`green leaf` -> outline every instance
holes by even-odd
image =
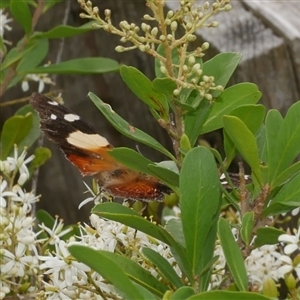
[[[245,160],[249,165],[251,167],[252,171],[260,184],[262,183],[262,176],[260,167],[260,163],[258,155],[258,150],[255,138],[253,134],[243,122],[239,118],[232,116],[224,116],[223,121],[224,127],[230,138],[233,142],[236,147]]]
[[[208,118],[204,125],[202,129],[201,134],[207,133],[223,127],[222,118],[221,117],[231,112],[233,109],[242,105],[251,104],[256,104],[259,100],[261,96],[261,92],[259,92],[257,86],[253,84],[249,83],[240,83],[242,84],[237,84],[225,89],[223,93],[217,98],[212,108]]]
[[[48,53],[49,47],[49,41],[46,39],[42,39],[35,41],[33,44],[33,46],[30,51],[23,56],[18,65],[16,69],[18,73],[19,72],[27,69],[31,69],[34,68],[40,64],[45,58]]]
[[[163,228],[152,223],[145,219],[133,210],[123,206],[116,203],[104,203],[95,206],[91,212],[101,217],[116,221],[141,231],[169,245],[176,260],[183,272],[184,272],[191,282],[193,281],[192,273],[189,267],[189,264],[186,258],[186,254],[184,248]]]
[[[182,286],[183,286],[183,284],[180,278],[175,271],[168,261],[158,253],[155,251],[149,248],[143,248],[142,252],[160,272],[163,278],[164,283],[166,280],[170,282],[176,289]]]
[[[153,175],[151,171],[150,173],[147,167],[148,164],[152,164],[152,161],[148,159],[139,153],[133,150],[133,149],[122,147],[118,147],[120,148],[115,148],[111,150],[108,151],[109,155],[116,159],[119,162],[125,165],[130,168],[138,171],[144,173],[148,174]]]
[[[169,220],[165,226],[165,229],[173,236],[176,241],[180,243],[183,247],[186,247],[185,242],[185,240],[183,232],[182,223],[181,219],[177,219],[173,218]]]
[[[37,210],[35,216],[36,217],[40,224],[44,223],[46,227],[50,228],[54,228],[53,227],[55,221],[54,219],[47,211],[43,210]]]
[[[268,207],[266,207],[264,211],[263,210],[264,215],[270,215],[282,213],[291,210],[291,206],[295,208],[300,206],[300,172],[299,172],[291,179],[286,183],[284,185],[272,200],[272,201]]]
[[[256,133],[256,142],[258,147],[259,157],[262,163],[264,163],[266,166],[267,164],[268,159],[267,156],[267,145],[266,132],[266,128],[265,124],[261,124],[261,126],[259,129]]]
[[[10,11],[14,18],[21,26],[24,30],[27,36],[31,31],[32,18],[29,6],[26,1],[22,0],[11,0],[10,5]]]
[[[171,297],[171,300],[180,300],[187,299],[191,296],[195,295],[195,292],[193,288],[188,286],[183,286],[176,290]]]
[[[153,138],[147,134],[140,130],[132,126],[126,121],[114,112],[110,106],[104,102],[94,94],[90,92],[88,95],[93,102],[96,106],[115,129],[116,129],[125,136],[142,143],[164,154],[170,158],[175,161],[176,160],[174,156],[158,142]]]
[[[15,47],[10,50],[6,55],[1,65],[1,71],[3,71],[18,61],[23,57],[29,52],[31,51],[31,50],[34,46],[34,44],[29,44],[31,45],[26,46],[26,48],[21,51],[19,51],[18,47]]]
[[[244,214],[242,220],[241,235],[242,239],[246,245],[247,246],[249,246],[251,241],[252,236],[252,232],[254,224],[254,212],[248,212]]]
[[[229,115],[238,117],[248,128],[254,135],[257,132],[261,125],[263,121],[265,113],[265,107],[262,105],[242,105],[232,110]],[[234,143],[230,138],[225,130],[224,139],[224,147],[226,155],[226,166],[228,167],[234,158],[237,153],[236,147]]]
[[[96,22],[92,21],[91,21],[79,27],[75,27],[67,25],[59,25],[46,32],[39,32],[35,33],[33,37],[36,38],[41,39],[54,39],[65,38],[74,36],[96,29],[91,26]]]
[[[57,64],[53,64],[46,67],[40,67],[31,69],[23,70],[21,71],[28,73],[41,74],[39,73],[58,74],[100,74],[117,71],[119,67],[118,63],[114,60],[108,58],[96,57],[89,57],[87,58],[79,58],[63,62]]]
[[[263,228],[258,228],[256,234],[257,234],[256,238],[254,242],[254,246],[257,248],[258,247],[269,244],[278,244],[278,237],[281,235],[286,233],[286,232],[273,227],[261,227]]]
[[[213,107],[213,104],[209,101],[203,98],[200,103],[196,111],[191,111],[189,112],[184,116],[185,130],[186,135],[188,136],[192,147],[193,146],[194,146],[201,132],[202,132],[203,126],[207,120]]]
[[[169,169],[165,168],[155,164],[151,164],[147,166],[148,168],[154,176],[159,178],[168,185],[169,185],[174,188],[178,187],[179,185],[179,175],[173,171]]]
[[[276,132],[275,141],[271,142],[269,137],[267,142],[271,144],[268,147],[269,168],[269,172],[271,181],[271,187],[274,187],[273,181],[291,164],[300,152],[300,121],[300,101],[291,106],[288,111],[279,129],[279,125],[275,125],[275,127],[280,130]],[[274,136],[275,134],[275,130],[270,128],[271,124],[267,126],[267,136],[271,135]],[[278,117],[275,119],[279,119],[278,114],[272,113]],[[272,123],[274,126],[274,118],[273,116]],[[272,146],[275,144],[274,149]],[[271,133],[268,132],[271,129]]]
[[[40,135],[40,120],[36,111],[28,104],[18,110],[15,114],[16,115],[20,115],[25,117],[30,113],[32,116],[32,124],[30,129],[27,135],[20,141],[18,145],[19,149],[23,149],[25,147],[29,148],[30,147],[36,142]]]
[[[276,178],[273,182],[273,187],[277,187],[282,184],[293,176],[300,171],[300,161],[297,162],[286,169],[277,177]]]
[[[167,78],[155,78],[152,83],[153,88],[156,92],[160,94],[165,95],[166,99],[169,101],[173,99],[173,92],[176,88],[176,85],[171,79]]]
[[[33,117],[31,113],[29,113],[25,116],[24,116],[16,115],[18,116],[13,116],[6,120],[3,126],[3,128],[1,136],[1,144],[2,148],[1,155],[1,159],[3,160],[12,152],[14,148],[14,144],[19,144],[29,133],[31,129],[33,120]],[[22,150],[24,149],[19,149]]]
[[[220,218],[218,224],[218,235],[219,235],[222,248],[223,249],[227,264],[232,275],[239,290],[243,291],[247,291],[248,283],[247,272],[244,264],[244,260],[240,249],[237,243],[234,238],[229,224],[226,219]]]
[[[123,80],[133,93],[141,100],[152,109],[156,110],[163,119],[167,120],[168,116],[168,104],[165,96],[155,91],[153,87],[152,83],[145,75],[135,68],[126,66],[120,66],[120,74]]]
[[[41,166],[48,160],[51,158],[51,153],[50,149],[43,147],[37,147],[39,148],[35,148],[34,152],[34,156],[35,156],[33,160],[30,165],[30,170],[31,172],[35,169],[39,168]]]
[[[126,274],[129,278],[141,286],[145,288],[158,296],[162,297],[167,290],[167,288],[164,284],[154,277],[148,271],[131,259],[121,255],[118,255],[114,253],[106,251],[101,251],[101,254],[114,261]],[[155,253],[160,256],[156,251]],[[142,251],[144,252],[144,248]]]
[[[10,3],[10,0],[1,0],[0,3],[0,9],[2,9],[8,7],[9,7]]]
[[[219,177],[217,167],[212,153],[206,147],[197,147],[188,152],[183,162],[180,178],[180,204],[183,230],[185,238],[188,259],[192,267],[193,274],[200,274],[207,261],[211,259],[213,255],[215,242],[216,231],[214,227],[214,223],[219,212],[220,204],[220,200]]]
[[[202,293],[188,298],[188,300],[239,300],[270,300],[270,298],[257,293],[251,292],[243,292],[223,291],[210,291],[208,292]]]
[[[227,52],[229,53],[220,53],[215,56],[203,64],[203,74],[207,75],[208,76],[213,76],[215,79],[215,84],[217,85],[221,85],[224,87],[226,86],[234,71],[238,65],[242,57],[242,55],[241,54],[232,52]],[[220,91],[216,91],[213,93],[215,97],[216,96],[221,93]]]
[[[131,281],[119,265],[112,258],[108,258],[105,254],[101,253],[104,251],[97,251],[88,247],[82,246],[73,245],[68,248],[71,254],[80,261],[89,266],[98,273],[110,282],[125,295],[126,298],[133,299],[144,299],[139,291],[136,287]]]

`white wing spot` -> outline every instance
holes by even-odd
[[[48,104],[55,106],[56,106],[60,105],[55,101],[48,101]]]
[[[73,122],[80,119],[81,118],[77,115],[71,113],[69,114],[64,115],[64,118],[66,121]]]
[[[80,131],[76,131],[72,133],[67,137],[67,142],[72,145],[76,147],[89,150],[96,149],[100,147],[105,147],[109,145],[109,142],[103,137],[97,134],[86,134]]]
[[[51,114],[50,119],[55,120],[57,119],[57,116],[53,114]]]

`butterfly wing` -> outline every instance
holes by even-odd
[[[117,161],[107,154],[107,150],[114,148],[104,137],[96,133],[95,129],[81,119],[78,115],[51,99],[35,92],[30,99],[30,103],[38,113],[40,118],[40,127],[47,137],[49,139],[57,144],[65,154],[66,158],[72,162],[81,172],[83,176],[88,176],[97,174],[104,171],[112,171],[121,167]]]

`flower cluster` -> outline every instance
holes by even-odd
[[[25,294],[40,299],[100,299],[99,294],[106,298],[121,299],[114,287],[98,274],[82,263],[75,260],[67,250],[70,245],[78,244],[87,246],[96,250],[106,250],[112,252],[122,253],[138,263],[153,275],[160,277],[154,265],[149,265],[142,255],[142,247],[148,247],[159,253],[168,260],[180,275],[180,270],[175,261],[168,246],[140,232],[119,223],[102,219],[92,214],[90,218],[91,226],[86,224],[78,226],[80,236],[75,236],[72,227],[65,227],[62,220],[56,217],[51,226],[40,223],[37,227],[38,220],[32,215],[33,207],[38,198],[31,192],[26,192],[23,187],[29,176],[28,164],[33,160],[33,156],[26,157],[25,149],[19,156],[17,147],[15,147],[14,156],[0,162],[1,177],[0,240],[1,247],[0,254],[0,299],[4,299],[8,295]],[[123,249],[133,249],[129,252]]]
[[[152,15],[147,14],[143,16],[144,22],[139,26],[134,23],[129,23],[125,20],[120,22],[119,29],[112,24],[111,16],[111,12],[108,8],[104,12],[104,19],[100,16],[98,7],[93,5],[91,1],[82,0],[78,0],[85,13],[80,13],[80,17],[95,20],[94,27],[103,29],[108,32],[120,36],[121,43],[127,45],[119,45],[115,48],[117,52],[122,52],[137,49],[150,55],[157,59],[160,65],[160,72],[171,80],[175,82],[174,96],[178,96],[182,89],[196,89],[202,97],[212,100],[211,92],[215,90],[222,91],[223,87],[214,83],[214,77],[210,76],[201,77],[203,72],[201,59],[210,45],[206,42],[201,46],[190,52],[187,51],[189,43],[196,40],[196,31],[203,27],[218,27],[217,21],[207,22],[211,17],[220,12],[231,9],[230,0],[215,1],[212,5],[206,1],[203,6],[196,5],[195,1],[180,1],[180,6],[177,11],[169,10],[165,16],[164,11],[165,1],[147,1],[147,6],[151,9]],[[180,57],[179,61],[173,61],[172,57],[177,50]],[[163,46],[165,53],[161,53],[159,46]],[[157,23],[153,27],[152,22]]]

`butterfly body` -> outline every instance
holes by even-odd
[[[128,168],[113,158],[108,153],[113,147],[106,138],[98,134],[95,129],[84,121],[79,116],[68,109],[49,98],[35,92],[31,97],[30,103],[38,113],[40,118],[40,126],[48,139],[59,145],[68,160],[78,168],[83,176],[94,176],[102,189],[115,197],[126,198],[148,202],[153,200],[162,201],[165,195],[172,193],[171,189],[154,177]]]

